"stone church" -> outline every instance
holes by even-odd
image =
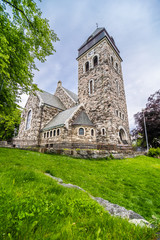
[[[18,135],[13,142],[15,147],[36,147],[38,146],[47,148],[60,149],[66,148],[73,149],[77,148],[82,149],[113,149],[115,150],[130,147],[131,143],[130,140],[128,118],[122,70],[121,64],[122,60],[118,49],[113,38],[108,33],[105,28],[97,28],[81,46],[78,50],[78,96],[74,93],[64,87],[61,81],[58,81],[57,87],[54,95],[45,91],[37,91],[29,96],[28,100],[24,109]]]

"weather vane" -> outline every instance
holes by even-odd
[[[96,23],[96,27],[98,28],[98,23]]]

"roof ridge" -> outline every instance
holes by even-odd
[[[78,95],[70,90],[67,89],[62,86],[62,90],[63,88],[64,90],[67,94],[67,96],[68,94],[70,98],[76,103],[78,99],[78,96]],[[75,96],[77,99],[74,99],[72,95],[71,97],[71,94],[75,95]]]

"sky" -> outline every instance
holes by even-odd
[[[53,44],[57,52],[53,55],[48,57],[45,63],[36,63],[40,71],[34,72],[34,81],[40,88],[51,93],[55,92],[57,86],[57,82],[61,80],[64,87],[76,93],[78,89],[78,64],[76,59],[78,55],[78,49],[83,43],[92,33],[96,28],[96,23],[98,23],[98,27],[105,27],[110,36],[113,36],[116,44],[120,51],[120,55],[123,59],[122,68],[126,97],[130,129],[135,128],[133,115],[140,111],[145,107],[148,97],[160,88],[160,0],[73,0],[44,0],[40,2],[37,1],[38,5],[43,13],[43,17],[48,19],[50,26],[61,40]],[[27,97],[23,95],[22,100],[22,107],[26,103]]]

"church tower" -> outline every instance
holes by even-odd
[[[125,145],[126,147],[130,144],[129,129],[127,109],[124,86],[121,63],[122,61],[119,51],[115,44],[114,38],[110,36],[104,28],[97,28],[88,38],[78,50],[78,94],[79,102],[84,104],[87,113],[92,121],[96,127],[96,133],[97,145],[98,145],[105,149],[105,146],[118,146]]]

